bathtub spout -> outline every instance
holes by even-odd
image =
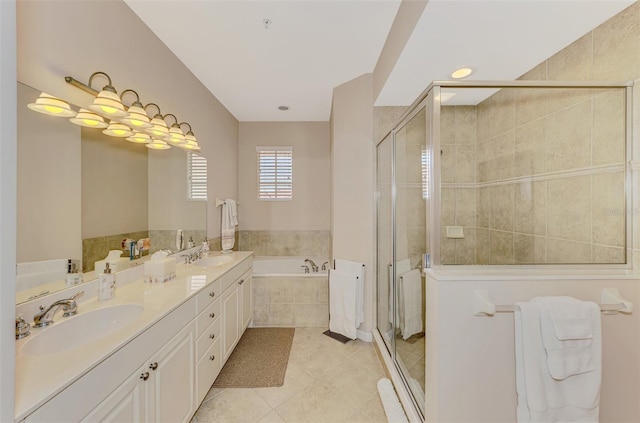
[[[313,272],[316,273],[317,273],[319,269],[317,265],[310,259],[305,259],[305,262],[310,264],[311,267]]]

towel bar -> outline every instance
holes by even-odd
[[[224,203],[225,205],[225,200],[221,200],[216,198],[216,207],[219,207],[223,205]],[[237,200],[236,203],[236,205],[239,205],[240,204]]]
[[[475,316],[491,316],[497,313],[520,311],[520,307],[516,304],[510,305],[496,305],[491,302],[487,290],[474,290],[474,294],[473,311]],[[631,313],[633,309],[633,304],[623,298],[618,289],[602,289],[600,309],[605,314]]]

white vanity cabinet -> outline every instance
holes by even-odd
[[[105,356],[91,368],[26,416],[21,423],[94,422],[142,423],[155,422],[188,423],[206,395],[251,319],[252,260],[249,252],[226,272],[213,277],[194,295],[185,297],[182,303],[112,351],[105,351]],[[149,299],[151,309],[157,306],[162,290],[153,289],[149,292],[143,291],[143,297]],[[179,285],[173,285],[170,294],[180,292]],[[187,293],[192,285],[186,284]]]
[[[148,422],[188,422],[195,410],[194,391],[194,342],[195,326],[192,322],[158,352],[152,356],[122,384],[90,413],[81,421],[86,423],[101,422],[135,423]]]

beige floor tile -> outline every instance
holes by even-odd
[[[218,388],[212,387],[206,395],[203,401],[204,402],[205,402],[219,394],[226,390],[226,388]]]
[[[376,393],[367,401],[365,402],[363,414],[364,414],[369,418],[371,422],[380,423],[387,423],[388,421],[386,414],[377,389],[376,388]]]
[[[278,415],[276,411],[272,411],[272,412],[268,414],[260,420],[259,419],[259,423],[284,423],[284,420]]]
[[[255,388],[254,391],[260,395],[272,408],[276,408],[290,398],[314,381],[314,377],[309,374],[300,364],[289,362],[287,368],[284,383],[281,387],[261,388]]]
[[[235,422],[240,423],[247,423],[256,422],[263,417],[270,413],[272,409],[260,396],[251,389],[227,389],[204,403],[203,403],[196,413],[195,417],[198,423],[231,423]]]
[[[357,350],[354,354],[350,355],[350,358],[376,372],[382,377],[384,375],[384,371],[381,363],[376,352],[375,347],[372,343],[363,343],[362,347]]]
[[[354,360],[350,360],[337,367],[331,374],[329,378],[322,379],[332,391],[336,393],[342,399],[360,411],[365,412],[366,403],[377,391],[377,382],[382,376],[376,372],[353,361]]]
[[[311,384],[276,409],[277,413],[282,417],[285,422],[304,422],[308,423],[317,422],[325,422],[329,423],[346,422],[353,416],[359,414],[358,410],[353,407],[343,400],[324,383],[320,382]]]

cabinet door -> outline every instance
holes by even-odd
[[[195,326],[193,321],[148,361],[147,370],[151,375],[150,379],[152,392],[152,397],[148,403],[151,410],[150,420],[154,422],[165,422],[169,423],[188,422],[195,411]]]
[[[223,363],[226,361],[232,352],[239,337],[239,331],[240,329],[238,313],[239,309],[239,302],[238,285],[234,284],[229,287],[221,299],[223,326],[223,335],[222,339],[223,343],[222,347],[223,353]]]
[[[238,288],[240,297],[240,308],[239,312],[240,324],[240,336],[248,326],[251,319],[252,313],[252,277],[250,272],[240,279]]]
[[[108,423],[112,422],[116,423],[138,423],[146,421],[147,417],[146,403],[148,384],[144,379],[146,370],[142,368],[129,378],[81,421],[88,423],[103,422]]]

